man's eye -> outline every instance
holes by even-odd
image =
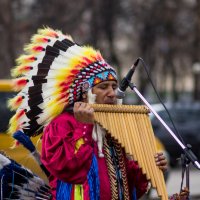
[[[106,89],[106,86],[104,85],[102,85],[98,88],[102,89]]]
[[[112,87],[113,89],[114,90],[115,90],[119,87],[116,85]]]

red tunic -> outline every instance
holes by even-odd
[[[56,118],[46,127],[43,135],[42,144],[42,154],[41,158],[42,162],[50,172],[49,182],[52,189],[52,193],[55,200],[56,192],[56,187],[58,179],[64,182],[75,184],[81,184],[86,185],[87,178],[87,174],[90,168],[91,163],[93,154],[95,154],[98,162],[98,167],[100,187],[100,200],[111,200],[111,194],[110,185],[107,167],[106,163],[105,158],[99,158],[98,155],[96,142],[93,141],[92,137],[92,133],[93,125],[89,124],[80,123],[74,118],[73,114],[67,113],[63,113]],[[137,197],[143,195],[146,190],[147,186],[147,181],[144,175],[142,175],[141,171],[138,166],[134,161],[130,161],[126,159],[126,165],[128,181],[130,192],[135,186],[137,193]],[[84,144],[82,144],[77,152],[75,152],[75,144],[80,138],[84,138]]]

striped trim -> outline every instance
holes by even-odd
[[[112,198],[113,200],[117,199],[124,200],[130,200],[130,196],[129,192],[127,176],[126,171],[124,156],[122,149],[119,143],[110,136],[112,135],[106,134],[106,136],[104,139],[104,152],[108,168],[108,172],[110,180],[111,188],[111,192]]]
[[[114,166],[112,160],[112,156],[110,152],[110,148],[107,141],[107,137],[105,137],[104,140],[104,153],[108,169],[108,173],[110,181],[111,191],[111,198],[112,200],[116,200],[120,199],[118,197],[119,194],[118,193],[118,188],[116,176],[116,170],[115,172]]]

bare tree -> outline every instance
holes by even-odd
[[[199,0],[195,1],[179,0],[175,1],[171,0],[151,0],[147,1],[141,0],[127,0],[123,1],[115,0],[85,0],[81,1],[77,0],[72,1],[66,0],[50,1],[42,0],[23,1],[21,0],[2,0],[0,3],[0,35],[2,39],[0,52],[1,78],[10,76],[10,68],[15,65],[14,60],[22,51],[23,45],[29,41],[30,37],[39,28],[43,26],[49,26],[56,29],[60,29],[64,32],[71,34],[78,43],[85,44],[89,43],[103,52],[103,56],[114,66],[126,65],[130,63],[126,60],[132,59],[137,56],[141,56],[150,67],[150,73],[160,92],[166,94],[169,87],[167,84],[167,77],[171,78],[172,85],[170,89],[173,95],[172,96],[175,101],[180,99],[180,92],[184,92],[184,88],[180,90],[179,86],[180,81],[184,83],[184,77],[192,73],[191,67],[193,63],[199,62],[200,26],[200,4]],[[138,76],[138,83],[140,91],[144,94],[148,92],[149,88],[149,81],[142,67]],[[200,90],[199,81],[199,76],[195,74],[194,89],[194,98],[199,99]],[[120,77],[123,71],[122,67],[118,67],[118,73]]]
[[[193,63],[200,63],[200,2],[199,0],[195,1],[197,2],[196,7],[195,5],[194,10],[195,14],[196,12],[195,21],[194,38],[193,49],[194,53],[193,54]],[[194,87],[193,96],[195,100],[200,100],[200,76],[199,72],[194,74]]]
[[[133,2],[131,3],[135,5],[134,9],[135,17],[134,25],[136,25],[140,45],[138,46],[143,57],[151,67],[150,73],[151,73],[154,80],[160,79],[159,83],[158,88],[163,89],[166,82],[161,80],[163,80],[167,77],[165,76],[170,76],[172,80],[172,98],[175,102],[179,99],[177,78],[185,71],[185,76],[187,75],[188,69],[191,65],[192,49],[191,31],[194,25],[193,20],[194,15],[193,10],[194,4],[189,4],[189,1],[180,0],[176,1],[166,0],[152,0],[147,2],[141,1]],[[147,89],[148,81],[143,71],[139,74],[141,82],[139,87],[144,94]],[[166,89],[162,92],[165,93]],[[182,64],[180,67],[180,62]],[[162,70],[157,70],[161,68]],[[163,73],[159,73],[162,71]]]
[[[0,3],[0,36],[1,40],[0,57],[1,62],[0,65],[1,70],[0,77],[1,78],[9,77],[10,68],[14,65],[15,54],[14,43],[14,36],[15,38],[14,30],[15,32],[13,25],[14,25],[13,8],[12,0],[2,0]]]

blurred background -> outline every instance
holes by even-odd
[[[14,95],[13,91],[10,87],[10,69],[15,66],[15,60],[19,55],[23,53],[23,46],[30,42],[30,37],[35,33],[37,29],[46,26],[61,30],[65,33],[71,34],[74,40],[81,45],[84,44],[89,44],[100,50],[106,61],[116,68],[120,79],[127,73],[130,67],[139,56],[143,59],[147,65],[150,76],[160,96],[165,103],[180,134],[185,142],[192,144],[195,153],[200,159],[200,49],[200,0],[127,0],[55,0],[0,0],[0,36],[1,40],[0,57],[0,102],[0,132],[5,133],[10,116],[12,115],[6,107],[6,100]],[[132,80],[136,85],[138,89],[153,106],[174,131],[168,116],[159,101],[151,85],[143,66],[140,62]],[[181,150],[168,133],[164,133],[165,131],[155,117],[151,116],[153,127],[156,135],[163,147],[167,152],[171,168],[180,167],[180,162],[176,159],[180,157]],[[137,96],[128,90],[125,99],[125,104],[136,104],[141,103]],[[0,139],[0,149],[9,149],[3,145],[4,141],[9,141]]]

